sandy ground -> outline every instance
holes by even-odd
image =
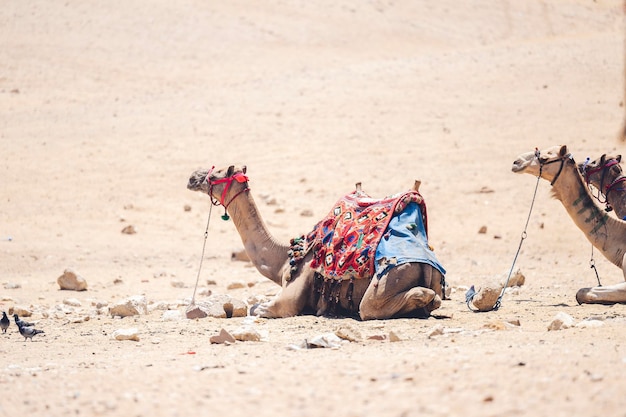
[[[465,288],[507,275],[524,226],[536,179],[509,171],[519,152],[566,143],[577,160],[625,150],[616,139],[623,114],[623,13],[619,0],[473,1],[227,1],[7,1],[0,10],[0,309],[25,306],[45,335],[25,343],[13,325],[0,339],[0,415],[186,416],[190,415],[389,416],[626,416],[626,306],[578,306],[574,298],[577,289],[597,282],[589,266],[591,247],[542,180],[517,267],[526,275],[526,285],[506,295],[500,311],[472,314],[464,303]],[[161,310],[122,319],[96,313],[95,303],[113,303],[135,294],[184,312],[197,276],[209,207],[208,197],[186,190],[187,178],[195,168],[247,163],[251,190],[269,227],[281,241],[308,231],[359,180],[368,194],[379,197],[407,189],[418,178],[428,205],[431,243],[445,268],[452,293],[434,318],[364,322],[309,316],[255,322],[256,328],[267,336],[266,341],[216,345],[208,342],[222,328],[231,331],[242,326],[246,318],[165,321]],[[231,252],[243,247],[231,222],[222,222],[217,208],[212,215],[199,285],[242,300],[278,291],[246,262],[231,262]],[[335,349],[289,350],[289,346],[342,327],[353,326],[363,338]],[[88,291],[60,291],[55,279],[70,267],[88,280]],[[548,325],[559,311],[571,315],[577,323],[596,318],[601,325],[548,332]],[[595,252],[602,283],[620,282],[622,273]],[[113,340],[115,329],[138,328],[139,342]],[[505,320],[519,320],[519,327],[497,330]],[[128,224],[137,228],[134,235],[120,233]],[[389,333],[399,334],[401,341],[390,342]],[[76,298],[81,306],[62,304]],[[238,281],[244,288],[227,289]],[[430,336],[438,326],[444,334]]]

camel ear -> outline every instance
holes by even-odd
[[[568,154],[567,146],[565,145],[564,144],[561,148],[559,153],[562,158]]]
[[[604,154],[600,157],[599,166],[603,166],[605,164],[606,158],[606,154]]]
[[[621,161],[621,155],[617,155],[617,157],[615,158],[619,164]]]
[[[243,165],[242,169],[242,173],[245,174],[246,174],[247,170],[247,166],[245,165]]]
[[[234,173],[234,165],[230,165],[232,166],[229,166],[226,173],[226,177],[231,177]]]

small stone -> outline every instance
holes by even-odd
[[[503,285],[496,283],[489,283],[480,288],[480,289],[474,296],[472,300],[472,304],[480,311],[488,311],[492,310],[496,302],[502,291]]]
[[[63,275],[58,277],[57,282],[61,290],[83,291],[87,290],[87,283],[85,279],[81,276],[77,274],[74,270],[69,268],[64,271]]]
[[[358,342],[362,340],[362,336],[360,332],[356,327],[346,324],[340,326],[336,331],[335,329],[335,333],[339,338],[353,342]]]
[[[182,319],[182,313],[178,310],[168,310],[163,313],[161,317],[163,321],[178,321]]]
[[[4,289],[8,289],[6,290],[13,289],[17,289],[21,288],[21,284],[15,283],[5,283],[4,285]]]
[[[584,329],[591,328],[596,328],[604,326],[604,322],[600,320],[596,319],[587,319],[580,322],[575,325],[576,328],[586,328]]]
[[[192,209],[191,205],[187,204],[185,204],[183,208],[185,212],[190,212]]]
[[[214,295],[196,303],[198,304],[187,310],[187,318],[201,318],[209,316],[215,318],[247,317],[248,308],[246,303],[240,300],[235,299],[227,295]]]
[[[427,337],[430,338],[444,334],[444,328],[442,325],[438,324],[437,324],[430,329],[427,334]]]
[[[109,314],[113,317],[117,316],[121,317],[125,317],[143,314],[147,314],[147,302],[145,297],[140,295],[136,295],[123,300],[115,304],[109,308]]]
[[[402,339],[395,331],[391,330],[388,335],[390,343],[391,342],[397,342],[402,341]]]
[[[238,281],[236,281],[231,283],[227,286],[228,291],[229,290],[231,290],[245,288],[246,286],[244,282]]]
[[[331,348],[336,349],[341,347],[342,342],[340,338],[334,333],[327,333],[316,336],[309,340],[307,340],[307,348]]]
[[[9,315],[17,314],[18,316],[23,317],[30,317],[32,316],[32,312],[29,308],[22,306],[17,305],[10,308],[9,309]]]
[[[63,300],[63,304],[74,307],[79,307],[82,305],[80,301],[78,299],[74,298],[68,298]]]
[[[220,331],[219,335],[211,336],[210,339],[210,343],[213,344],[232,344],[236,342],[236,340],[229,332],[222,328]]]
[[[112,333],[112,337],[116,340],[122,341],[125,340],[138,341],[140,340],[139,335],[138,329],[134,328],[129,328],[127,329],[120,329],[116,330]]]
[[[126,234],[130,235],[138,233],[133,225],[129,225],[125,227],[124,227],[121,232],[122,234]]]
[[[574,326],[575,322],[573,317],[563,312],[557,313],[548,327],[548,331],[561,330],[570,328]]]
[[[513,274],[512,274],[510,278],[507,286],[510,287],[518,287],[522,286],[525,282],[525,277],[521,271],[522,270],[518,270]],[[503,284],[504,286],[504,281]]]
[[[253,326],[244,326],[231,332],[231,334],[236,340],[241,341],[261,341],[261,335]]]
[[[313,211],[309,209],[305,209],[300,212],[300,216],[305,217],[313,217],[314,215]]]
[[[478,232],[480,234],[486,234],[487,232],[487,226],[483,225],[484,226],[481,226]]]
[[[185,283],[183,281],[179,280],[174,280],[172,281],[171,281],[170,285],[175,288],[183,288],[185,287]]]

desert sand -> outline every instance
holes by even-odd
[[[510,172],[518,153],[566,143],[577,161],[626,150],[618,138],[624,112],[624,25],[622,4],[619,0],[471,1],[262,1],[7,1],[0,12],[0,178],[0,310],[27,309],[43,334],[25,342],[13,324],[0,338],[0,415],[165,416],[626,416],[626,306],[577,305],[576,290],[597,284],[589,263],[592,247],[551,194],[549,184],[541,180],[525,240],[515,267],[525,275],[525,285],[507,292],[498,311],[474,313],[465,306],[465,289],[507,276],[527,218],[536,178]],[[247,164],[251,191],[267,224],[277,238],[284,241],[310,230],[357,181],[375,198],[406,190],[419,178],[428,209],[431,246],[446,269],[452,295],[431,318],[372,321],[306,316],[253,322],[263,341],[210,344],[210,337],[248,324],[249,318],[165,319],[162,308],[132,317],[111,318],[105,307],[135,294],[184,314],[198,275],[210,198],[186,190],[187,179],[195,168]],[[231,253],[243,249],[233,223],[220,220],[221,208],[213,208],[199,280],[201,289],[243,300],[274,295],[279,289],[245,262],[231,260]],[[337,348],[293,349],[289,347],[341,328],[349,327],[362,336]],[[60,291],[56,278],[71,267],[87,280],[88,291]],[[603,284],[620,283],[623,274],[596,251],[594,258]],[[578,326],[549,332],[548,327],[557,313],[569,314]],[[115,341],[114,330],[137,328],[139,341]],[[121,233],[129,225],[135,234]]]

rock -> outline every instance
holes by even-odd
[[[596,328],[604,326],[604,322],[602,320],[596,319],[586,319],[574,325],[577,328]]]
[[[336,331],[335,329],[335,333],[339,338],[353,342],[358,342],[362,340],[362,336],[360,332],[356,327],[346,324],[340,326]]]
[[[174,280],[172,281],[171,281],[170,285],[175,288],[183,288],[185,287],[185,283],[183,281],[179,280]]]
[[[437,324],[430,329],[427,334],[427,337],[430,338],[444,334],[444,329],[442,325],[438,324]]]
[[[4,289],[8,289],[6,290],[13,289],[17,289],[21,288],[21,284],[17,283],[4,283]]]
[[[247,304],[240,300],[235,299],[227,295],[212,295],[212,296],[198,302],[196,306],[200,311],[204,313],[204,317],[199,311],[191,312],[191,310],[187,310],[187,317],[189,318],[202,318],[207,316],[217,318],[246,317],[248,312]],[[191,317],[190,314],[196,315]]]
[[[123,234],[128,234],[130,235],[138,233],[133,225],[129,225],[125,227],[124,227],[121,232]]]
[[[231,290],[245,288],[246,286],[244,282],[238,281],[236,281],[231,283],[227,286],[228,291],[229,290]]]
[[[507,287],[518,287],[522,286],[525,282],[525,277],[522,273],[521,270],[517,270],[514,274],[513,273],[509,279],[509,281]],[[505,284],[506,278],[505,279],[502,284],[503,285]]]
[[[219,335],[213,336],[210,337],[210,343],[213,344],[232,344],[236,342],[236,339],[228,332],[224,329],[222,328]]]
[[[239,328],[231,332],[231,334],[236,340],[241,341],[261,341],[262,338],[260,333],[252,326],[247,325]]]
[[[402,341],[402,339],[395,331],[391,330],[388,335],[390,343],[391,342],[397,342]]]
[[[478,232],[480,234],[486,234],[487,232],[487,226],[483,225],[484,226],[481,226]]]
[[[120,329],[116,330],[112,333],[112,337],[116,340],[122,341],[125,340],[138,341],[140,340],[139,335],[138,329],[134,328],[129,328],[127,329]]]
[[[58,277],[57,282],[61,290],[83,291],[87,290],[87,283],[85,279],[70,268],[64,270],[64,274]]]
[[[326,333],[314,337],[306,342],[307,344],[307,348],[337,348],[341,347],[342,340],[334,333]]]
[[[573,327],[575,323],[574,317],[562,312],[557,313],[548,327],[548,331],[559,330],[567,329]]]
[[[63,304],[74,307],[79,307],[82,305],[80,301],[75,298],[68,298],[63,300]]]
[[[492,282],[493,283],[488,283],[482,287],[480,289],[474,296],[471,302],[478,311],[490,311],[494,306],[496,302],[502,291],[503,285],[498,283]]]
[[[178,321],[182,319],[182,313],[178,310],[168,310],[163,313],[161,317],[163,321]]]
[[[143,314],[147,314],[147,306],[146,297],[139,295],[135,296],[132,296],[117,303],[110,307],[109,308],[109,314],[113,317],[117,316],[121,317],[125,317]]]
[[[190,212],[192,209],[191,205],[187,204],[185,204],[183,208],[185,212]]]
[[[28,317],[32,316],[32,312],[29,308],[22,306],[17,305],[19,306],[14,306],[10,308],[9,309],[9,315],[11,316],[14,314],[18,314],[18,316],[23,317]]]

